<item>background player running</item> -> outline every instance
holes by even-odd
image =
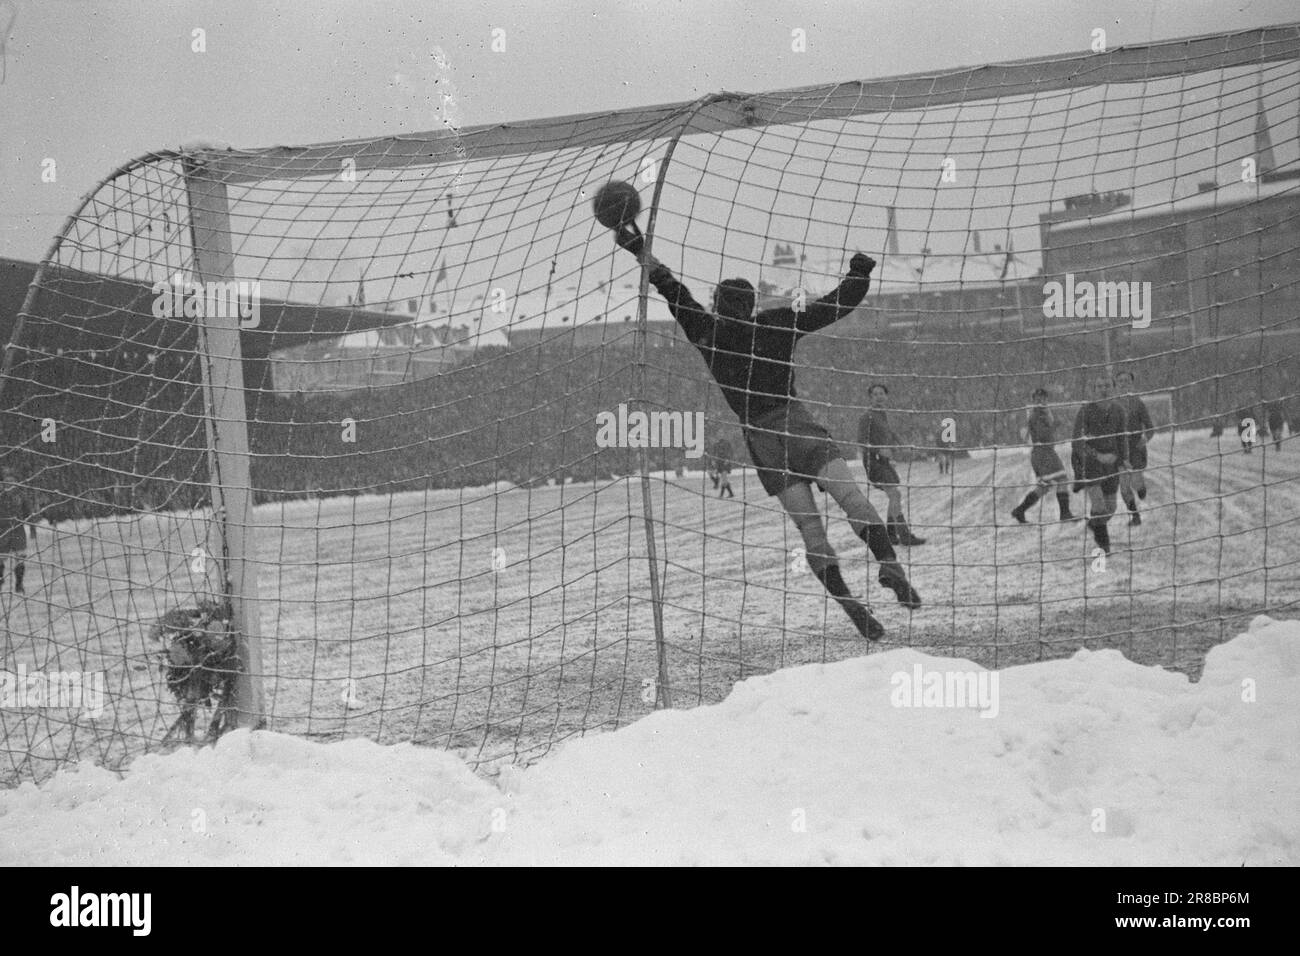
[[[24,493],[12,469],[4,468],[0,473],[0,591],[3,587],[6,560],[12,562],[13,591],[18,594],[24,593],[25,558],[28,544],[27,526],[36,519],[38,510],[33,503],[31,496]]]
[[[1093,400],[1083,405],[1079,411],[1074,424],[1072,458],[1077,487],[1086,488],[1089,500],[1088,525],[1097,544],[1109,555],[1111,548],[1107,524],[1115,509],[1120,472],[1127,460],[1127,429],[1123,408],[1113,400],[1113,379],[1105,372],[1096,375],[1093,384]]]
[[[1025,524],[1027,510],[1054,488],[1058,504],[1060,521],[1064,522],[1076,520],[1071,511],[1069,488],[1069,475],[1055,449],[1055,420],[1048,406],[1048,391],[1039,387],[1031,395],[1032,405],[1027,414],[1026,435],[1032,444],[1030,461],[1038,484],[1011,513],[1018,523]]]
[[[718,490],[720,498],[725,496],[735,498],[734,491],[730,482],[730,475],[733,458],[733,451],[729,442],[724,439],[720,439],[713,444],[709,455],[708,470],[714,488]]]
[[[1244,406],[1237,413],[1238,436],[1245,454],[1252,454],[1253,446],[1257,438],[1258,426],[1255,409],[1250,406]]]
[[[1285,407],[1282,399],[1278,399],[1268,404],[1266,411],[1268,428],[1275,448],[1280,448],[1283,440],[1282,430],[1285,424]]]
[[[953,462],[956,456],[955,439],[950,428],[941,423],[935,437],[936,456],[938,460],[939,471],[940,475],[951,474]]]
[[[810,568],[866,638],[878,641],[884,630],[846,586],[811,487],[813,482],[829,493],[846,514],[855,533],[864,540],[880,564],[878,578],[907,608],[918,608],[921,602],[898,561],[883,523],[858,486],[834,440],[797,399],[794,385],[793,352],[800,338],[848,315],[865,297],[875,260],[859,252],[852,257],[849,273],[835,290],[797,313],[787,306],[754,313],[756,298],[753,286],[744,279],[726,279],[715,288],[712,311],[705,309],[659,260],[645,251],[643,238],[634,230],[618,228],[615,240],[649,267],[649,279],[665,299],[672,314],[703,358],[725,399],[740,420],[748,449],[765,492],[778,498],[800,532]]]
[[[1128,455],[1127,467],[1120,472],[1120,493],[1130,513],[1130,525],[1141,525],[1137,499],[1145,500],[1147,492],[1144,471],[1147,466],[1147,445],[1155,430],[1146,404],[1133,390],[1135,377],[1131,371],[1125,370],[1116,374],[1114,381],[1118,395],[1117,401],[1124,410],[1128,430],[1126,434]]]
[[[877,383],[870,386],[868,396],[872,406],[860,419],[858,429],[858,442],[862,449],[862,459],[869,483],[884,491],[887,497],[888,531],[890,543],[907,546],[922,545],[926,541],[912,534],[905,519],[900,489],[900,480],[892,461],[894,451],[901,445],[889,425],[885,408],[889,389],[883,384]]]

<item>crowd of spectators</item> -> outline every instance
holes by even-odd
[[[641,461],[638,449],[596,447],[596,416],[626,403],[632,408],[705,413],[707,443],[723,440],[743,450],[743,436],[693,347],[674,341],[641,357],[632,347],[577,348],[543,343],[512,350],[492,349],[453,369],[419,381],[354,392],[284,395],[269,391],[248,392],[252,482],[256,501],[512,483],[523,486],[554,481],[607,479],[636,472]],[[80,388],[64,368],[55,382],[6,392],[5,438],[18,471],[43,493],[51,519],[124,511],[189,508],[208,499],[207,435],[201,394],[189,371],[161,378],[142,370]],[[1071,342],[995,343],[913,343],[834,340],[813,336],[800,347],[799,392],[855,459],[853,440],[872,381],[889,385],[891,424],[906,445],[900,459],[934,457],[942,422],[951,418],[958,451],[1018,444],[1029,393],[1039,385],[1049,388],[1052,401],[1066,406],[1082,399],[1086,377],[1102,360]],[[1280,417],[1296,425],[1297,358],[1284,355],[1263,364],[1257,344],[1243,343],[1236,352],[1220,343],[1215,348],[1158,354],[1133,362],[1142,392],[1171,392],[1178,425],[1205,428],[1245,407],[1255,408],[1263,431]],[[651,469],[703,470],[704,459],[687,458],[682,447],[649,450]],[[56,440],[44,442],[41,431],[47,419],[56,422]]]

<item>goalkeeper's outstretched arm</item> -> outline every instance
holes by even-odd
[[[709,339],[717,319],[695,300],[687,288],[656,258],[644,248],[643,236],[621,236],[617,238],[619,245],[633,253],[641,263],[649,269],[649,280],[664,298],[671,313],[693,344]]]
[[[827,295],[812,302],[796,319],[796,327],[800,333],[810,333],[830,325],[851,313],[861,302],[870,289],[870,276],[877,263],[874,259],[858,251],[851,259],[849,272],[836,289]]]

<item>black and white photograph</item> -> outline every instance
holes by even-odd
[[[1232,873],[1300,865],[1300,19],[1287,0],[484,0],[0,0],[0,865],[76,871],[33,920],[54,928],[114,926],[148,936],[148,908],[87,883],[90,868],[487,867],[1062,867],[1098,873],[1176,866],[1229,879],[1125,883],[1089,911],[1105,927],[1189,927],[1226,941],[1252,922]]]

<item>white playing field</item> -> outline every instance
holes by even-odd
[[[257,510],[265,684],[271,728],[327,738],[354,735],[456,747],[482,763],[534,758],[570,734],[627,723],[651,711],[656,661],[639,478],[532,490],[470,489],[260,506]],[[1017,449],[956,461],[951,477],[924,461],[905,470],[912,526],[930,543],[902,554],[927,605],[911,616],[868,576],[865,549],[832,505],[832,537],[854,590],[865,591],[889,633],[886,645],[910,644],[996,666],[1069,654],[1081,647],[1117,647],[1135,660],[1198,674],[1205,649],[1239,632],[1257,611],[1287,617],[1300,599],[1300,442],[1243,455],[1232,435],[1217,441],[1201,432],[1153,441],[1143,525],[1131,531],[1122,516],[1110,523],[1117,552],[1101,571],[1081,524],[1058,525],[1054,498],[1033,509],[1030,527],[1015,526],[1008,513],[1028,487],[1027,452]],[[0,778],[48,774],[53,759],[90,758],[114,765],[158,742],[178,712],[162,684],[146,634],[161,611],[192,600],[191,552],[203,534],[203,516],[163,513],[41,528],[29,563],[27,596],[2,595],[6,669],[104,671],[107,708],[97,720],[66,710],[0,710],[5,739]],[[869,652],[836,605],[829,604],[795,551],[800,541],[749,472],[732,475],[738,498],[719,501],[702,474],[651,479],[674,706],[719,700],[739,678],[793,664],[843,658]]]

